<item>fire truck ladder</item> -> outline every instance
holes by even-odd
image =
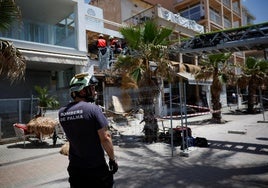
[[[176,51],[183,54],[192,56],[193,55],[212,54],[217,53],[234,52],[252,50],[263,50],[268,48],[268,22],[259,24],[253,25],[237,28],[228,29],[204,34],[200,34],[181,43],[179,47]]]

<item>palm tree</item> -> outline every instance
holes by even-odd
[[[25,59],[17,48],[10,42],[4,40],[0,40],[0,75],[1,77],[5,77],[11,80],[12,82],[18,79],[20,79],[24,77],[26,67],[26,63]],[[19,21],[17,22],[21,23],[21,13],[19,9],[16,5],[14,1],[15,0],[1,0],[0,3],[0,32],[6,30],[11,26],[14,21]]]
[[[239,77],[238,80],[238,86],[242,88],[248,87],[248,103],[247,112],[253,114],[251,113],[255,113],[254,106],[256,102],[256,92],[259,88],[259,87],[268,83],[268,60],[258,60],[253,57],[248,57],[246,60],[245,64],[242,68],[242,73]]]
[[[216,54],[208,55],[205,59],[204,58],[200,64],[202,67],[200,71],[196,74],[196,79],[213,79],[211,87],[211,99],[213,112],[212,113],[212,121],[216,123],[221,123],[222,121],[221,112],[221,108],[222,106],[220,100],[220,94],[222,90],[222,85],[230,79],[230,76],[234,76],[232,69],[232,66],[227,63],[229,62],[227,62],[231,55],[231,53],[224,53],[220,54]]]
[[[122,29],[120,31],[126,41],[130,51],[128,55],[119,56],[117,63],[115,63],[115,69],[120,71],[122,74],[122,79],[124,88],[138,88],[139,94],[139,103],[142,107],[144,111],[144,117],[145,127],[144,125],[145,139],[149,142],[156,141],[158,132],[158,127],[156,119],[154,115],[154,100],[156,96],[160,91],[158,84],[159,79],[164,78],[171,81],[173,77],[172,65],[168,58],[168,50],[167,46],[172,43],[168,39],[172,32],[172,29],[164,28],[159,28],[155,22],[151,21],[147,21],[143,25],[120,28]]]

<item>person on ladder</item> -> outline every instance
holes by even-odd
[[[100,70],[104,70],[109,68],[109,51],[107,47],[107,43],[105,39],[104,38],[103,34],[100,34],[98,39],[97,42],[98,53],[99,65]]]

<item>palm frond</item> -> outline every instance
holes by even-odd
[[[129,68],[131,66],[133,61],[131,56],[119,56],[118,59],[118,61],[114,64],[114,68],[115,70]]]
[[[158,63],[157,68],[155,71],[155,76],[157,77],[161,77],[166,79],[170,82],[173,82],[176,77],[176,73],[175,68],[169,60],[163,59]]]
[[[199,72],[195,74],[195,78],[198,80],[207,80],[211,79],[213,75],[213,71],[201,69],[201,71],[199,71]]]
[[[122,75],[122,77],[121,88],[125,90],[130,89],[136,89],[138,88],[137,84],[129,74],[126,73]]]
[[[175,41],[171,41],[167,40],[170,35],[172,34],[173,30],[168,28],[161,28],[159,33],[157,35],[155,39],[154,44],[158,45],[159,44],[164,45],[168,45],[173,42]]]
[[[19,8],[15,3],[14,0],[1,0],[0,3],[0,31],[2,30],[6,30],[12,25],[13,21],[17,21],[21,22],[22,18],[21,17],[21,12]]]
[[[19,50],[11,43],[7,41],[1,40],[0,41],[0,75],[5,77],[9,79],[13,82],[13,81],[18,80],[24,78],[25,71],[26,67],[26,61]]]
[[[124,37],[127,42],[129,47],[132,49],[139,49],[138,46],[139,48],[139,44],[141,40],[141,38],[140,29],[135,27],[124,27],[120,29],[120,32]]]
[[[268,74],[268,60],[260,60],[258,63],[259,70],[260,70],[264,73]]]
[[[267,74],[268,70],[268,61],[266,60],[257,60],[256,58],[252,57],[248,57],[246,60],[245,66],[242,66],[243,74],[252,75],[257,74],[255,75],[262,74]]]
[[[209,59],[210,63],[212,63],[214,67],[218,67],[219,63],[223,63],[222,64],[226,63],[226,62],[230,57],[232,54],[230,53],[222,53],[218,54],[213,54],[209,55]]]
[[[141,67],[136,67],[130,74],[133,79],[136,83],[140,81],[138,80],[141,80],[142,75],[144,71],[143,70]]]
[[[40,86],[36,85],[35,87],[34,85],[34,88],[38,95],[37,97],[39,101],[39,106],[49,108],[55,109],[56,108],[59,106],[59,102],[58,101],[55,97],[51,96],[50,97],[48,93],[48,89],[47,87],[43,87],[43,88]]]
[[[249,69],[254,69],[256,65],[256,61],[258,61],[253,57],[248,57],[246,60],[245,65],[246,67],[244,68]]]
[[[153,44],[158,34],[158,29],[156,23],[152,21],[147,21],[147,23],[146,21],[144,25],[143,36],[143,43],[147,44],[151,43],[149,44]]]

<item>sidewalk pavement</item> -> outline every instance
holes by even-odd
[[[263,118],[263,114],[248,115],[236,113],[230,113],[228,109],[223,112],[223,118],[228,122],[224,124],[204,124],[203,120],[211,117],[211,114],[202,116],[188,118],[188,126],[192,129],[193,137],[204,137],[208,139],[210,147],[206,148],[199,148],[193,147],[187,150],[188,157],[182,157],[180,147],[171,148],[169,144],[159,143],[148,144],[132,142],[115,144],[115,151],[120,168],[118,172],[115,176],[116,184],[116,188],[147,188],[208,187],[266,187],[268,184],[268,122],[262,122]],[[53,148],[52,139],[47,139],[43,144],[37,145],[27,142],[26,147],[23,147],[23,142],[0,145],[0,188],[23,187],[38,187],[58,188],[69,187],[66,169],[68,164],[68,157],[59,154],[59,150],[65,141],[58,138],[57,145]],[[173,120],[174,125],[180,125],[181,120]],[[264,119],[268,120],[268,113],[266,110]],[[170,125],[169,120],[166,120],[165,125]]]

